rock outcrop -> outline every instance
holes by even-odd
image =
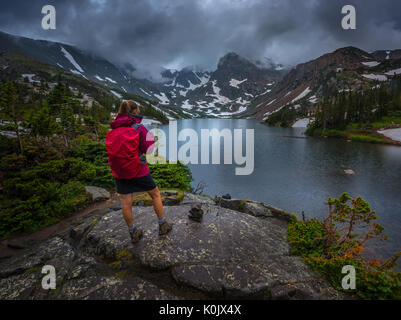
[[[95,202],[98,201],[110,199],[110,193],[106,190],[105,189],[93,186],[86,186],[85,189],[87,193],[91,194],[92,200],[93,201]]]
[[[172,232],[166,236],[159,237],[156,217],[151,207],[134,207],[135,222],[144,230],[144,238],[133,246],[130,241],[125,223],[118,207],[109,209],[74,226],[23,255],[3,261],[0,265],[0,299],[185,299],[189,298],[226,297],[236,298],[249,297],[268,299],[339,299],[344,298],[310,269],[299,257],[291,256],[287,239],[287,221],[276,216],[267,208],[257,203],[248,202],[241,212],[221,207],[209,198],[186,194],[180,205],[165,208],[167,218],[174,224]],[[43,276],[41,272],[43,265],[52,265],[56,268],[57,286],[56,290],[43,290],[41,284]],[[194,207],[203,209],[203,217],[200,223],[188,219],[188,212]]]

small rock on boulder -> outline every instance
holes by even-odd
[[[197,222],[201,222],[203,217],[203,213],[204,213],[201,207],[201,204],[196,204],[192,206],[190,211],[188,212],[190,213],[188,217],[192,220]]]

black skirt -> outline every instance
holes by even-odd
[[[141,192],[153,190],[156,186],[156,185],[150,173],[147,176],[134,178],[132,179],[115,179],[116,181],[116,188],[118,193],[121,194],[128,194],[136,192]]]

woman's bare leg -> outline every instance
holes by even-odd
[[[164,212],[161,195],[159,190],[158,187],[155,188],[147,192],[151,197],[153,201],[153,206],[156,214],[159,219],[163,218],[164,216]]]
[[[130,194],[121,195],[122,203],[122,211],[124,219],[129,227],[130,227],[134,224],[133,219],[132,205],[133,195],[132,193]]]

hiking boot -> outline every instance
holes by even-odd
[[[165,235],[171,231],[172,229],[172,224],[171,224],[166,221],[165,221],[161,224],[159,224],[159,235],[162,236],[160,235]]]
[[[131,231],[129,231],[131,239],[131,242],[134,243],[138,242],[141,238],[142,238],[143,234],[142,230],[136,227]]]

